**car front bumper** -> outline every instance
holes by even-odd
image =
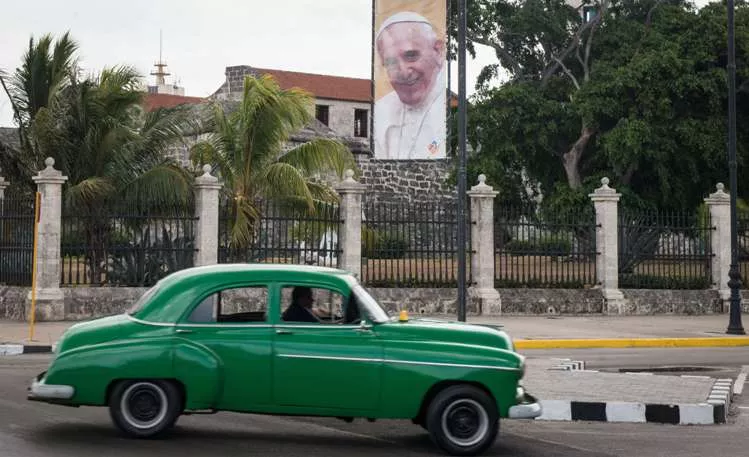
[[[28,389],[27,399],[35,401],[58,402],[65,401],[71,399],[75,392],[74,388],[72,386],[64,385],[56,385],[46,384],[44,378],[46,373],[42,373],[33,379]]]
[[[508,413],[508,417],[511,419],[533,419],[542,415],[543,411],[540,402],[533,396],[524,391],[523,387],[518,387],[518,396],[519,400],[518,404],[510,407]]]

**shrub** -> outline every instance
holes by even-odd
[[[383,232],[373,229],[362,227],[362,252],[364,257],[372,259],[397,259],[404,258],[409,248],[409,242],[400,235],[387,232]]]

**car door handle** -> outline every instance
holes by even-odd
[[[176,329],[176,333],[182,333],[184,334],[193,333],[193,331],[189,329]]]
[[[276,334],[281,335],[286,335],[294,333],[290,330],[286,329],[277,329],[276,332]]]

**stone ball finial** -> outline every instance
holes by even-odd
[[[354,172],[352,169],[346,169],[344,173],[344,175],[345,179],[350,180],[348,179],[353,179],[355,173]]]
[[[210,175],[211,169],[212,169],[211,165],[207,164],[206,164],[204,165],[203,165],[202,169],[205,175]]]
[[[55,162],[55,160],[51,157],[47,157],[44,162],[47,167],[47,168],[51,168],[54,166]]]
[[[604,186],[608,186],[610,182],[610,179],[607,177],[603,177],[601,180],[601,184]]]
[[[485,174],[480,174],[478,177],[479,184],[484,185],[485,185],[487,179]]]
[[[717,182],[716,188],[718,192],[723,192],[725,188],[724,184],[719,182],[718,184]]]

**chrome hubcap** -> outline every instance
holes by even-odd
[[[146,429],[158,424],[164,419],[167,413],[167,406],[168,402],[166,394],[159,386],[145,382],[140,382],[129,386],[123,395],[120,406],[124,419],[132,426],[139,429]]]
[[[461,399],[453,402],[449,405],[445,409],[442,415],[442,428],[445,434],[450,441],[457,445],[465,447],[473,446],[481,441],[487,434],[489,427],[489,420],[488,415],[484,408],[476,401],[469,399]]]

